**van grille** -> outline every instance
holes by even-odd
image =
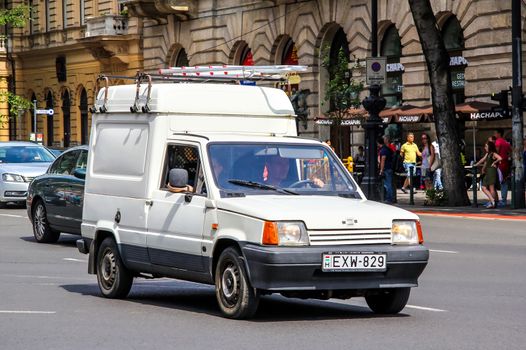
[[[391,228],[387,229],[364,229],[342,230],[308,230],[311,245],[354,245],[377,244],[391,244]]]

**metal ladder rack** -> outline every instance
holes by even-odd
[[[159,69],[158,74],[147,74],[139,71],[134,77],[102,74],[97,77],[94,102],[96,101],[100,86],[100,82],[104,80],[105,86],[104,98],[102,106],[98,108],[94,105],[90,110],[91,113],[105,113],[107,110],[109,79],[123,79],[134,80],[136,83],[136,93],[134,102],[130,109],[130,113],[137,113],[141,111],[147,114],[150,110],[149,104],[151,97],[152,81],[165,82],[199,82],[204,83],[208,82],[225,83],[229,82],[238,84],[242,81],[285,81],[289,75],[307,71],[307,66],[290,65],[248,66],[226,65],[220,65],[216,66],[175,67],[163,69]],[[144,106],[139,109],[140,87],[143,82],[148,82],[146,102]]]

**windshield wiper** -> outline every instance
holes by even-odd
[[[270,185],[257,182],[244,180],[236,179],[229,179],[228,182],[237,185],[254,188],[265,190],[273,190],[280,193],[284,193],[294,195],[299,195],[299,194],[293,191],[288,190]]]

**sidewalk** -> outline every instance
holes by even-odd
[[[414,201],[415,205],[409,205],[409,194],[405,194],[398,190],[397,197],[398,202],[396,206],[410,211],[420,215],[459,217],[483,219],[508,220],[522,220],[526,221],[526,209],[511,209],[510,204],[510,197],[506,206],[493,209],[487,209],[483,206],[488,200],[482,191],[477,191],[478,207],[468,206],[454,207],[424,206],[425,196],[425,191],[421,190],[414,194]],[[468,195],[472,202],[472,190]]]

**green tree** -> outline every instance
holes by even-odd
[[[420,40],[427,65],[432,91],[433,112],[435,119],[435,124],[440,147],[440,153],[442,161],[442,180],[447,197],[448,206],[461,206],[470,204],[464,182],[464,169],[461,162],[460,136],[456,124],[455,108],[452,91],[449,64],[449,57],[429,0],[408,0]]]
[[[343,146],[341,130],[341,121],[347,114],[348,109],[352,107],[357,107],[361,104],[360,97],[360,93],[363,89],[363,83],[352,78],[352,72],[349,68],[350,59],[341,47],[336,58],[331,58],[329,48],[325,47],[322,52],[322,66],[329,72],[329,79],[326,85],[324,100],[329,106],[328,116],[332,120],[332,124],[337,128],[338,132],[339,154],[343,154]]]
[[[4,26],[5,25],[16,28],[25,26],[26,22],[30,19],[29,16],[31,8],[28,6],[23,4],[7,9],[0,9],[0,25]],[[26,110],[31,107],[31,102],[24,98],[15,94],[14,92],[6,90],[0,90],[0,102],[7,102],[9,106],[9,115],[0,115],[0,123],[5,123],[9,118],[13,118],[18,116],[19,111]],[[7,37],[4,35],[0,35],[0,40],[5,41]]]

